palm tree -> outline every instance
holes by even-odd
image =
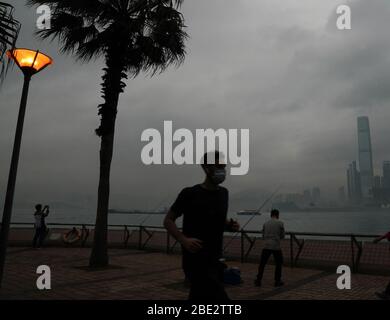
[[[103,57],[105,62],[104,73],[102,77],[102,97],[104,101],[97,109],[100,116],[100,125],[96,130],[96,134],[101,138],[100,161],[100,173],[98,191],[98,200],[94,239],[90,260],[90,267],[104,267],[108,265],[107,242],[107,226],[110,186],[110,171],[113,152],[114,134],[118,100],[126,85],[123,81],[130,76],[135,77],[142,71],[149,72],[153,75],[157,72],[162,71],[172,64],[178,65],[184,61],[185,55],[185,41],[187,37],[183,15],[178,11],[183,0],[28,0],[28,5],[52,5],[51,29],[38,31],[38,35],[44,38],[58,38],[61,43],[62,51],[66,53],[72,53],[80,60],[87,61],[97,57]]]
[[[13,14],[14,8],[10,5],[4,2],[0,2],[0,80],[3,80],[7,70],[8,63],[5,62],[5,54],[8,49],[13,49],[15,46],[21,26],[20,23],[13,18]]]

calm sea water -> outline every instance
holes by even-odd
[[[338,233],[382,234],[390,230],[390,209],[383,209],[381,210],[375,210],[356,212],[282,212],[280,218],[285,224],[286,231],[305,232]],[[58,209],[52,208],[46,223],[78,223],[93,224],[95,221],[95,214],[92,210],[70,209]],[[109,224],[116,224],[162,226],[164,215],[147,215],[139,214],[135,215],[125,214],[109,214]],[[33,210],[22,210],[14,209],[12,222],[33,222]],[[245,229],[248,230],[260,230],[264,222],[269,219],[268,213],[263,215],[254,217]],[[229,216],[238,220],[242,227],[252,216],[237,215],[229,212]]]

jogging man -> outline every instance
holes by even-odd
[[[215,151],[204,155],[202,165],[206,177],[203,183],[183,189],[165,217],[164,225],[167,230],[182,246],[182,266],[185,274],[190,283],[189,300],[229,300],[224,288],[223,279],[223,266],[219,260],[222,256],[223,234],[225,230],[234,232],[239,230],[239,224],[233,220],[227,221],[228,199],[228,190],[220,185],[226,178],[226,168],[222,153]],[[183,228],[181,233],[176,224],[176,219],[183,215]]]

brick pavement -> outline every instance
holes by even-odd
[[[77,299],[110,299],[121,300],[125,299],[148,300],[178,300],[187,299],[188,289],[184,286],[179,255],[169,255],[159,252],[150,252],[131,249],[110,249],[111,266],[103,270],[89,270],[87,267],[90,249],[84,248],[47,248],[38,250],[22,247],[14,247],[9,249],[3,287],[0,291],[0,299],[56,299],[60,300]],[[357,300],[375,299],[375,291],[382,290],[389,279],[383,276],[356,274],[352,276],[352,289],[340,291],[336,287],[336,274],[318,270],[285,267],[283,277],[286,283],[286,287],[274,289],[273,285],[273,266],[268,266],[265,272],[262,288],[253,287],[253,281],[257,268],[257,264],[230,261],[228,265],[239,267],[242,271],[244,283],[239,286],[228,286],[227,290],[231,298],[236,300],[285,299],[346,299]],[[36,269],[41,264],[50,265],[52,274],[52,290],[40,291],[36,289],[35,282],[37,278]]]

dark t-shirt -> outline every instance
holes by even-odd
[[[197,238],[203,242],[201,250],[194,254],[187,251],[183,248],[183,268],[186,269],[206,263],[206,264],[216,262],[222,256],[223,236],[226,222],[228,206],[228,190],[223,187],[218,187],[216,191],[207,190],[200,185],[195,186],[183,189],[170,209],[178,216],[183,216],[183,234],[188,237],[193,238]]]

